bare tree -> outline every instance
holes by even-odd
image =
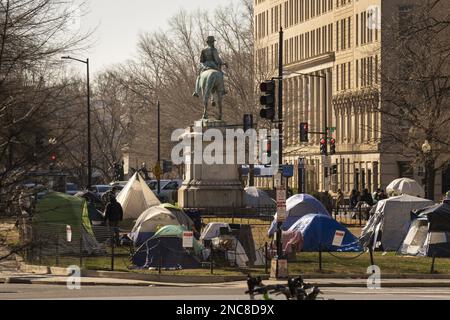
[[[438,172],[448,167],[450,163],[450,137],[448,133],[450,126],[450,40],[448,36],[450,29],[450,12],[447,1],[435,0],[418,1],[414,6],[401,7],[399,14],[391,17],[392,21],[383,31],[385,41],[382,54],[382,59],[384,66],[381,70],[381,86],[379,94],[382,98],[383,140],[384,151],[413,156],[414,164],[425,165],[425,181],[427,198],[434,199],[435,193],[435,177]],[[431,147],[430,151],[423,147],[426,140]]]
[[[60,54],[75,51],[81,49],[88,35],[84,35],[70,28],[79,11],[73,1],[29,0],[9,0],[0,2],[0,190],[5,194],[13,186],[20,183],[29,171],[48,162],[47,154],[55,147],[47,142],[49,138],[59,138],[67,129],[58,128],[60,122],[57,116],[63,114],[61,110],[66,106],[61,103],[68,97],[64,95],[68,84],[60,81],[62,75],[59,65]]]

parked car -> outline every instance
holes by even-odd
[[[160,183],[160,192],[158,195],[157,190],[157,180],[153,180],[147,181],[147,183],[150,188],[160,200],[161,202],[166,203],[173,203],[177,202],[177,194],[178,190],[181,186],[183,181],[180,179],[176,179],[174,180],[161,180]]]
[[[96,194],[101,198],[103,195],[105,193],[112,189],[112,186],[110,185],[92,185],[90,191],[91,191],[95,194]]]
[[[77,185],[73,183],[66,183],[66,194],[68,194],[74,196],[80,191]]]

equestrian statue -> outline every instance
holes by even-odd
[[[212,99],[212,106],[217,106],[219,110],[218,120],[222,120],[223,112],[222,108],[223,104],[223,96],[227,94],[224,83],[224,74],[222,71],[222,66],[228,66],[220,57],[215,45],[216,39],[212,36],[208,36],[206,43],[209,46],[202,50],[200,60],[200,67],[199,74],[196,81],[195,91],[193,96],[198,97],[202,96],[202,100],[204,108],[203,119],[208,120],[208,110],[209,100]]]

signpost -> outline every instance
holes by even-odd
[[[183,248],[193,248],[194,240],[194,235],[192,231],[187,231],[183,232],[183,238],[182,245],[183,243]]]
[[[334,237],[332,245],[337,247],[341,247],[345,236],[345,233],[346,232],[337,230]]]
[[[285,222],[287,217],[286,206],[286,189],[283,187],[281,187],[277,189],[277,218],[278,222]]]

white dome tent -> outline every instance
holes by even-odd
[[[399,196],[404,194],[407,195],[424,198],[425,194],[424,190],[420,184],[415,180],[407,178],[400,178],[391,182],[388,186],[386,192],[391,196]]]

